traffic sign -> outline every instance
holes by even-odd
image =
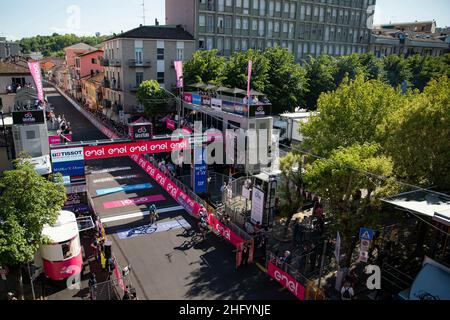
[[[360,231],[359,236],[361,240],[366,240],[370,241],[373,240],[374,233],[372,229],[365,228],[361,228]]]

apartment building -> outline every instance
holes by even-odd
[[[197,49],[218,49],[221,54],[227,56],[235,51],[251,49],[263,49],[277,45],[288,49],[299,61],[309,56],[317,56],[321,54],[340,55],[355,53],[363,53],[368,51],[370,38],[370,22],[376,0],[317,0],[313,1],[261,0],[166,0],[166,24],[181,24],[194,35]]]
[[[6,37],[0,37],[0,59],[3,59],[12,56],[16,56],[21,55],[21,48],[19,43],[17,42],[7,41]]]
[[[440,56],[450,51],[450,36],[437,30],[435,21],[419,21],[406,23],[398,23],[375,26],[372,32],[372,37],[369,50],[379,57],[394,54],[408,56],[418,54],[424,56],[428,55],[433,56]]]
[[[103,105],[105,114],[112,119],[126,123],[132,114],[142,112],[142,107],[137,103],[136,94],[139,85],[145,80],[157,80],[163,88],[170,90],[176,85],[176,75],[173,62],[179,60],[187,60],[191,58],[195,50],[194,37],[180,26],[142,26],[117,35],[103,43],[104,55],[103,64],[105,77],[103,85]]]

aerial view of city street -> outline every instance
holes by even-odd
[[[184,302],[172,311],[179,316],[275,316],[274,306],[283,301],[300,304],[310,301],[363,301],[450,300],[450,3],[446,0],[417,1],[361,0],[164,0],[54,1],[0,3],[0,300],[95,301],[139,300]],[[221,305],[221,309],[205,307],[215,301],[235,301],[234,305]]]

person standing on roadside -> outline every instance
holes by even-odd
[[[352,300],[354,296],[354,291],[352,286],[350,282],[348,281],[347,280],[344,284],[344,285],[341,290],[341,299],[344,300]]]

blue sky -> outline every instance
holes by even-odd
[[[71,32],[81,35],[93,35],[97,32],[104,34],[118,33],[122,30],[125,31],[138,26],[142,21],[142,0],[49,0],[31,1],[33,0],[9,1],[2,0],[0,6],[0,36],[7,36],[11,41],[27,36],[52,34],[53,32],[64,33]],[[392,21],[436,20],[439,26],[450,26],[450,0],[377,0],[377,7],[374,24],[385,23]],[[154,24],[155,17],[164,25],[165,19],[165,0],[145,0],[146,8],[147,24]],[[78,18],[78,7],[80,14]]]

